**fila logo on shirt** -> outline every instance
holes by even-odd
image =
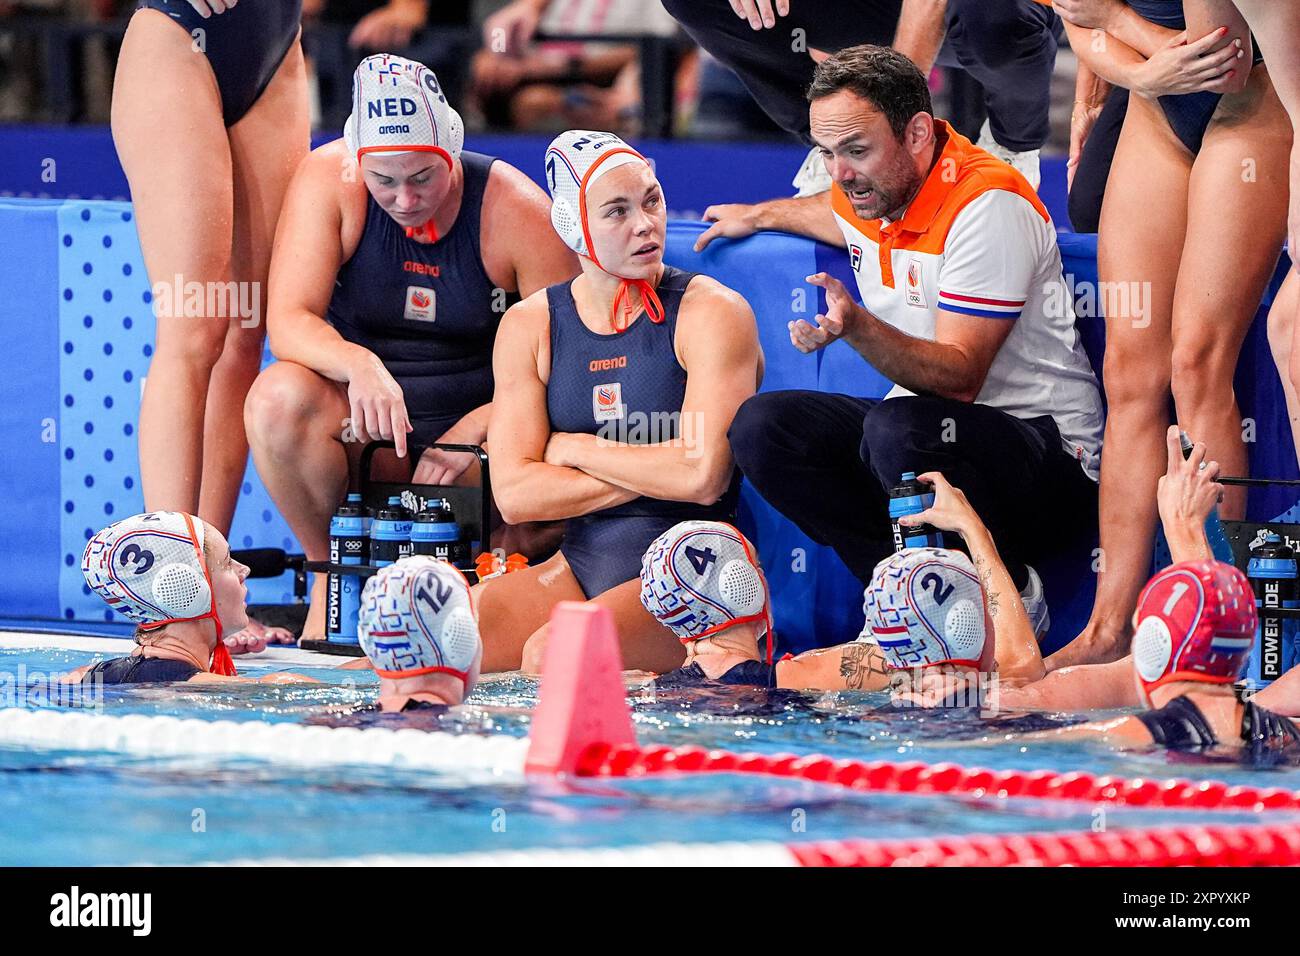
[[[622,402],[621,382],[615,382],[593,386],[592,396],[593,414],[595,421],[609,421],[622,419],[624,415],[624,406]]]
[[[912,258],[909,263],[906,284],[906,304],[913,307],[926,308],[926,304],[924,292],[922,266],[918,259]]]
[[[863,251],[862,247],[856,244],[850,244],[849,248],[851,265],[852,269],[856,272],[860,270],[862,259]]]
[[[423,286],[408,286],[406,296],[404,318],[409,321],[434,322],[436,317],[436,295],[434,289]]]

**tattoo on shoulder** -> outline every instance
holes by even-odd
[[[840,674],[849,689],[861,689],[867,675],[874,673],[887,675],[888,671],[883,654],[877,645],[866,643],[853,642],[845,645],[841,653]]]

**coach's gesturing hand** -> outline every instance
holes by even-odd
[[[828,345],[850,332],[863,315],[864,311],[840,281],[826,273],[819,273],[806,277],[808,282],[824,289],[826,294],[826,313],[817,315],[814,320],[815,325],[801,319],[788,323],[792,344],[802,352],[810,353]]]

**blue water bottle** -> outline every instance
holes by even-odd
[[[932,488],[917,479],[916,473],[911,471],[902,473],[900,484],[889,490],[889,511],[895,550],[900,551],[905,548],[924,547],[945,548],[946,544],[942,532],[928,525],[919,525],[907,527],[899,525],[899,518],[919,513],[933,506],[935,498]]]
[[[370,537],[370,552],[371,564],[378,567],[390,565],[411,553],[411,543],[410,538],[412,522],[410,513],[401,503],[400,496],[391,496],[385,506],[379,509],[371,524]]]
[[[361,565],[366,563],[369,557],[369,540],[367,536],[368,517],[359,494],[351,493],[332,517],[330,524],[329,559],[332,564]],[[326,638],[333,643],[358,644],[356,628],[360,606],[360,597],[363,581],[359,575],[344,575],[329,573],[328,580],[327,624]]]
[[[1205,524],[1205,534],[1215,559],[1227,564],[1235,564],[1235,558],[1231,545],[1223,528],[1216,505],[1207,517]],[[1186,432],[1180,430],[1180,445],[1184,459],[1189,459],[1194,446],[1192,441]]]
[[[1276,534],[1268,533],[1251,551],[1247,574],[1251,582],[1259,617],[1258,630],[1246,673],[1253,686],[1264,686],[1277,679],[1295,663],[1296,651],[1294,641],[1287,639],[1295,634],[1294,620],[1271,612],[1281,608],[1296,608],[1300,603],[1300,588],[1297,583],[1297,564],[1293,550]]]
[[[468,559],[468,550],[462,541],[460,528],[448,501],[435,498],[427,501],[423,509],[413,519],[411,534],[412,552],[418,555],[428,555],[448,562],[458,567],[464,566]]]

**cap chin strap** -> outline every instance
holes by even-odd
[[[140,629],[145,632],[156,630],[173,623],[194,622],[210,619],[214,622],[216,637],[216,644],[210,656],[209,671],[220,676],[237,676],[237,671],[230,653],[223,640],[224,629],[217,610],[216,600],[209,570],[190,515],[182,511],[191,543],[195,549],[198,561],[208,586],[210,610],[203,614],[191,617],[174,617],[139,625]]]
[[[419,240],[422,238],[426,240],[430,243],[435,243],[439,241],[439,235],[437,231],[434,217],[430,217],[428,221],[421,226],[415,227],[405,227],[405,234],[407,238]]]
[[[375,673],[381,677],[396,680],[434,674],[448,674],[459,679],[468,694],[468,680],[469,672],[465,670],[459,670],[443,666],[433,666],[409,671],[390,671],[375,669]]]
[[[622,278],[611,307],[610,322],[615,331],[621,333],[625,331],[636,314],[631,293],[633,289],[640,293],[641,302],[651,322],[661,324],[665,321],[664,309],[655,289],[648,281],[641,279],[630,279]],[[622,304],[622,324],[619,323],[620,304]],[[603,269],[593,256],[591,261]]]

